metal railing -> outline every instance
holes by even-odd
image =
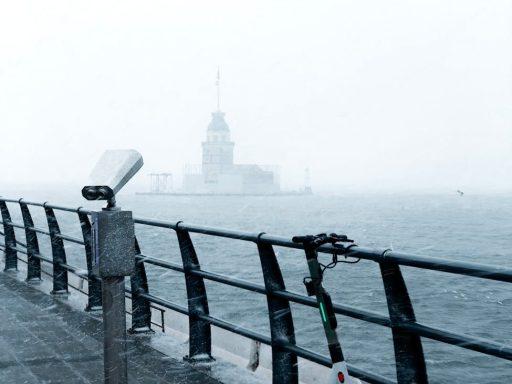
[[[299,383],[297,357],[299,357],[330,368],[331,362],[329,358],[296,344],[291,303],[312,307],[319,307],[315,299],[286,289],[279,264],[273,246],[302,249],[302,245],[293,242],[287,238],[261,233],[255,233],[194,225],[141,218],[134,218],[136,224],[173,230],[178,238],[182,264],[174,263],[143,254],[136,239],[136,272],[131,276],[129,293],[132,303],[132,331],[151,328],[151,308],[153,304],[189,316],[189,356],[191,360],[211,357],[211,325],[270,346],[272,351],[272,367],[273,383]],[[421,337],[512,361],[512,347],[493,341],[441,329],[417,322],[400,265],[510,283],[512,282],[512,270],[488,265],[448,260],[354,246],[346,251],[327,244],[319,248],[319,252],[336,254],[375,262],[379,264],[387,302],[388,315],[334,303],[335,313],[392,329],[398,383],[428,383],[427,373]],[[86,310],[101,306],[101,283],[92,275],[91,228],[88,210],[27,201],[0,198],[0,208],[4,233],[0,232],[6,241],[0,246],[5,252],[5,270],[17,269],[18,252],[27,255],[27,280],[41,279],[41,261],[52,264],[53,294],[68,293],[68,271],[88,281],[88,304]],[[263,285],[201,269],[190,233],[194,233],[254,243],[257,248],[263,274]],[[271,337],[213,316],[209,313],[205,279],[265,295],[267,301]],[[144,264],[184,273],[188,306],[180,305],[150,293]],[[82,230],[82,239],[62,234],[54,210],[76,213]],[[87,273],[67,263],[64,241],[84,245]],[[389,379],[349,365],[350,374],[368,383],[394,383]],[[49,229],[34,227],[29,206],[43,207]],[[52,256],[42,255],[39,250],[38,234],[51,237]],[[7,203],[19,204],[24,223],[12,222]],[[26,244],[17,240],[14,228],[25,229]]]

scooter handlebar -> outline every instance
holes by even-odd
[[[301,243],[305,245],[313,246],[318,247],[324,244],[330,243],[334,244],[337,242],[354,242],[345,235],[340,235],[333,233],[329,235],[325,234],[312,235],[300,236],[294,236],[291,240],[295,243]]]

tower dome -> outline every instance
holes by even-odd
[[[212,112],[212,119],[208,126],[208,131],[225,131],[229,132],[229,127],[224,118],[225,114],[225,113],[219,110],[215,112]]]

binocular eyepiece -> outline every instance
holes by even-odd
[[[114,191],[110,187],[106,186],[85,186],[82,190],[82,195],[85,199],[90,200],[111,200],[114,196]]]

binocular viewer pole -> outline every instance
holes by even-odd
[[[125,279],[123,275],[119,277],[107,277],[102,279],[103,320],[104,334],[104,374],[106,384],[128,384],[127,370],[128,366],[127,357],[126,328],[125,299]]]
[[[103,247],[93,247],[98,253],[98,273],[102,278],[103,323],[104,331],[104,372],[106,384],[128,384],[128,378],[127,345],[126,336],[125,291],[125,274],[134,270],[134,227],[130,212],[122,211],[115,206],[115,200],[109,200],[107,207],[101,212],[96,212],[93,227],[96,228],[97,237],[93,236],[93,240],[103,238]],[[99,234],[100,230],[106,232],[104,237]],[[124,239],[131,239],[131,246],[129,241]]]
[[[128,384],[127,363],[126,318],[125,309],[125,277],[133,273],[135,262],[134,225],[131,211],[123,211],[113,206],[92,214],[93,273],[100,277],[102,281],[103,318],[104,336],[104,371],[106,384]]]
[[[102,280],[102,295],[104,338],[104,372],[106,384],[128,384],[127,362],[126,318],[125,309],[125,276],[131,275],[135,268],[135,235],[132,211],[123,211],[116,206],[115,195],[136,174],[143,164],[143,159],[140,153],[134,150],[108,150],[101,157],[91,173],[89,183],[81,189],[83,197],[88,200],[107,200],[107,207],[91,213],[92,235],[92,266],[93,274]]]

